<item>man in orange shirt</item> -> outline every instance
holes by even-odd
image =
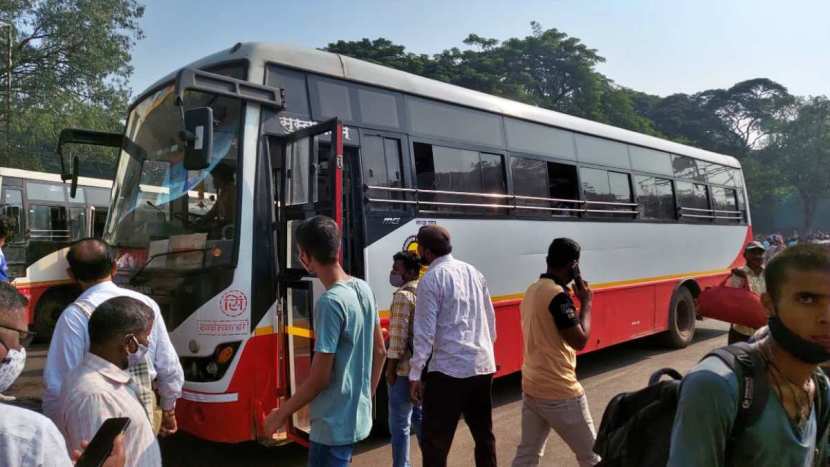
[[[527,289],[520,307],[524,342],[524,360],[522,370],[523,405],[522,410],[522,438],[513,463],[513,467],[538,465],[543,455],[546,442],[552,427],[575,453],[580,467],[596,465],[601,459],[592,451],[596,435],[584,390],[576,377],[576,350],[581,350],[587,345],[590,333],[592,292],[580,276],[578,265],[581,248],[574,240],[557,237],[550,246],[546,260],[548,270]],[[571,298],[569,285],[573,282],[581,307],[578,314]]]

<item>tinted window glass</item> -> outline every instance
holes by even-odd
[[[320,115],[313,116],[319,120],[336,117],[348,121],[354,120],[352,111],[350,95],[348,87],[340,83],[334,81],[321,78],[313,78],[317,91],[317,96],[319,104]]]
[[[682,156],[672,155],[672,165],[675,177],[690,179],[698,181],[705,181],[705,174],[700,169],[698,165],[698,161],[694,159]]]
[[[708,164],[707,169],[707,178],[710,183],[715,184],[732,186],[736,186],[736,182],[735,178],[736,172],[734,169],[724,166],[716,164]]]
[[[66,207],[44,206],[32,205],[29,210],[28,222],[32,240],[43,240],[64,241],[70,239],[70,233],[68,229]]]
[[[613,141],[581,134],[575,134],[575,137],[578,159],[583,162],[615,167],[626,168],[630,168],[630,162],[626,145]]]
[[[506,189],[504,167],[503,156],[495,154],[480,153],[480,162],[483,191],[487,193],[497,193],[501,194],[506,193]]]
[[[676,216],[674,193],[671,180],[653,177],[639,176],[634,176],[636,193],[640,209],[641,218],[652,219],[674,219]]]
[[[306,74],[297,71],[284,69],[276,67],[270,67],[268,74],[268,85],[274,87],[278,87],[285,90],[285,99],[286,111],[293,114],[310,115],[306,79]]]
[[[631,188],[628,174],[613,172],[609,172],[610,194],[615,202],[631,202],[632,200]]]
[[[735,190],[731,189],[716,187],[712,187],[711,189],[713,205],[715,210],[733,211],[737,211],[737,203]]]
[[[399,128],[400,124],[398,116],[398,107],[396,95],[391,93],[372,90],[364,88],[358,88],[358,96],[361,113],[361,119],[363,122],[375,125]]]
[[[695,221],[709,221],[710,212],[708,193],[706,185],[697,184],[686,182],[677,182],[676,186],[678,203],[680,208],[692,208],[685,210],[681,209],[681,219]],[[692,217],[694,216],[704,216],[702,217]]]
[[[474,151],[443,147],[420,143],[414,143],[414,148],[418,185],[419,189],[446,191],[497,194],[505,193],[504,170],[503,158],[501,155],[480,153]],[[505,199],[459,195],[449,195],[424,193],[418,196],[421,201],[433,201],[445,203],[503,204]],[[437,209],[464,212],[471,212],[466,206],[448,206],[432,205]],[[427,210],[434,210],[430,206]]]
[[[585,200],[596,202],[588,204],[589,215],[596,216],[617,216],[613,213],[593,212],[589,211],[632,211],[633,207],[609,205],[600,203],[601,202],[623,203],[632,201],[632,197],[628,174],[588,168],[581,168],[580,172]]]
[[[573,132],[567,131],[509,118],[505,118],[508,146],[512,149],[530,153],[555,156],[560,158],[576,160]]]
[[[400,148],[398,139],[384,137],[377,135],[365,135],[362,142],[361,149],[363,165],[363,181],[365,185],[383,187],[403,187],[402,176]],[[372,190],[372,198],[400,198],[400,194],[382,190]]]
[[[639,171],[656,173],[670,176],[673,175],[673,170],[670,155],[663,152],[637,146],[629,146],[629,152],[631,159],[632,168]]]
[[[503,146],[501,118],[496,115],[484,112],[408,96],[406,102],[412,127],[415,132],[422,134],[460,140],[478,144],[493,146]]]
[[[743,217],[739,210],[736,190],[725,188],[715,187],[711,187],[712,199],[714,209],[722,212],[715,212],[718,222],[734,223],[738,223],[742,221]]]
[[[513,181],[514,193],[518,195],[549,198],[549,183],[547,171],[547,163],[543,161],[531,159],[515,157],[511,157],[511,170]]]
[[[56,185],[41,183],[27,182],[27,198],[31,200],[58,202],[65,202],[65,197],[66,189],[64,185]]]

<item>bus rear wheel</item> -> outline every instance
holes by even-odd
[[[696,317],[695,302],[691,292],[687,287],[680,286],[673,296],[669,312],[668,329],[662,337],[665,344],[670,347],[675,348],[684,348],[690,344],[693,340],[696,327]]]
[[[64,309],[77,298],[80,292],[71,287],[57,288],[47,291],[38,302],[35,311],[34,329],[37,341],[43,343],[47,343],[50,341],[59,317]]]

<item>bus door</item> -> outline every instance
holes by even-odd
[[[295,228],[304,220],[319,214],[330,216],[342,227],[342,177],[343,155],[342,124],[336,119],[306,128],[278,139],[276,145],[272,144],[270,150],[276,195],[278,259],[279,306],[278,311],[284,338],[282,344],[287,351],[282,353],[282,361],[287,363],[287,393],[281,395],[290,397],[309,375],[313,350],[313,307],[316,300],[324,291],[323,283],[304,269],[299,259],[299,253],[294,237]],[[309,407],[305,407],[293,415],[290,433],[295,438],[306,440],[310,429]]]

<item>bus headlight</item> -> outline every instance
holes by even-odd
[[[232,362],[235,355],[241,345],[241,341],[218,344],[211,355],[200,357],[180,357],[181,363],[185,373],[185,378],[187,381],[200,382],[207,382],[216,381],[222,378]]]

